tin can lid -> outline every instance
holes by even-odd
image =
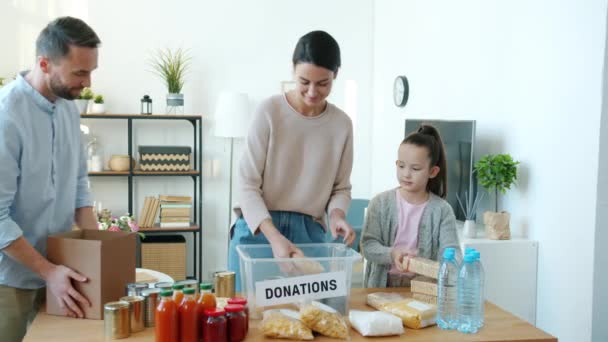
[[[141,296],[146,297],[150,295],[151,294],[160,294],[161,290],[160,288],[149,288],[141,291]]]
[[[125,296],[120,298],[120,301],[131,302],[133,302],[144,301],[144,297],[140,296]]]
[[[176,284],[187,285],[195,285],[197,284],[197,280],[193,279],[185,279],[187,280],[183,280],[176,282]]]
[[[173,284],[174,283],[168,282],[157,282],[159,283],[155,283],[154,287],[157,288],[171,288]]]
[[[129,283],[127,284],[127,288],[139,288],[144,289],[149,287],[150,286],[146,283],[139,282],[137,283]]]
[[[104,306],[104,310],[114,311],[122,309],[127,308],[129,307],[129,303],[125,301],[116,301],[114,302],[110,302],[105,304]]]
[[[221,271],[223,272],[218,272],[214,275],[217,277],[233,277],[235,276],[235,272],[233,271]]]

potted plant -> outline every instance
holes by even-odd
[[[191,57],[189,56],[188,52],[180,48],[176,50],[167,49],[158,51],[151,62],[154,72],[165,81],[168,92],[166,100],[167,102],[167,114],[172,114],[183,113],[184,97],[181,92],[185,81],[185,76],[190,64]]]
[[[93,103],[90,105],[89,113],[94,114],[101,114],[105,113],[104,99],[102,95],[99,94],[94,97]]]
[[[463,233],[465,237],[470,238],[476,238],[476,215],[477,207],[484,197],[484,193],[477,192],[474,197],[465,190],[464,197],[464,202],[457,193],[456,195],[458,203],[464,215],[465,219],[463,229]]]
[[[77,99],[74,100],[78,109],[80,113],[81,114],[85,114],[87,111],[88,105],[90,100],[93,99],[94,95],[91,89],[87,87],[84,87]]]
[[[486,227],[486,234],[489,239],[510,239],[510,233],[509,224],[510,216],[508,212],[504,211],[498,212],[498,192],[505,194],[508,189],[514,184],[517,179],[517,166],[519,162],[514,160],[509,154],[501,154],[483,156],[480,160],[475,163],[475,171],[480,184],[489,191],[494,191],[495,198],[494,207],[494,212],[484,212],[484,223]]]

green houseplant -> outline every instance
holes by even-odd
[[[94,94],[90,88],[89,87],[85,87],[74,101],[81,115],[82,114],[86,114],[90,100],[94,99]]]
[[[509,222],[510,216],[508,212],[498,212],[498,196],[499,192],[505,194],[517,180],[517,167],[520,163],[514,160],[509,154],[498,154],[494,155],[490,154],[484,156],[476,162],[474,167],[479,183],[490,192],[494,192],[495,197],[494,206],[494,212],[484,212],[484,222],[486,226],[486,233],[490,238],[499,239],[510,239]]]
[[[105,113],[104,97],[102,95],[98,94],[94,96],[93,102],[90,106],[89,113],[96,114],[101,114]]]
[[[180,49],[172,50],[167,48],[163,50],[158,50],[151,61],[154,73],[163,79],[167,87],[168,92],[167,97],[167,110],[168,114],[176,114],[181,111],[183,111],[184,97],[181,92],[184,85],[186,74],[190,66],[191,58],[187,50]]]

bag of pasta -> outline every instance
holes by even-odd
[[[271,338],[279,338],[293,340],[313,340],[314,338],[312,331],[300,319],[300,315],[297,311],[286,309],[281,309],[279,310],[268,310],[264,312],[261,327],[264,336]]]
[[[325,336],[342,339],[347,339],[349,328],[345,319],[334,309],[324,304],[315,301],[302,305],[300,311],[301,319],[308,328]]]

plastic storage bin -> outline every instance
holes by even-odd
[[[273,258],[271,245],[243,245],[237,246],[240,262],[242,295],[247,298],[252,318],[261,318],[261,313],[266,309],[278,307],[292,307],[301,303],[305,300],[315,300],[330,306],[343,315],[347,316],[351,285],[353,264],[361,259],[361,255],[342,243],[318,243],[314,244],[297,244],[306,257],[302,258]],[[276,305],[259,305],[256,297],[268,291],[272,291],[272,287],[268,286],[269,282],[282,284],[274,288],[274,295],[286,294],[290,289],[294,290],[294,297],[286,296],[282,298],[283,302]],[[331,296],[331,290],[335,284],[338,292],[343,289],[344,295]],[[284,301],[294,299],[289,304]],[[299,296],[295,296],[297,291]]]

